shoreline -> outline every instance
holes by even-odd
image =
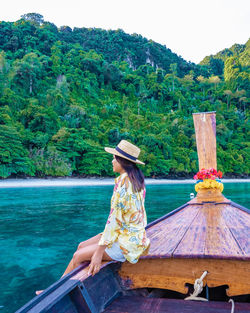
[[[84,186],[109,186],[114,185],[114,178],[51,178],[47,179],[41,178],[32,178],[24,179],[8,178],[4,180],[0,180],[0,188],[6,188],[29,187],[51,187]],[[152,185],[175,184],[195,184],[195,179],[161,179],[145,178],[146,185]],[[232,178],[227,179],[221,179],[222,183],[240,183],[238,182],[246,183],[250,183],[250,179],[246,178],[238,179],[240,178],[230,179]]]

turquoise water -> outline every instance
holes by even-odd
[[[9,313],[14,312],[33,297],[35,290],[46,288],[60,277],[71,258],[79,242],[88,238],[103,230],[109,211],[110,198],[112,194],[113,186],[102,186],[88,187],[64,187],[8,188],[0,189],[0,211],[1,227],[0,236],[1,240],[0,277],[0,312]],[[194,184],[170,184],[166,185],[147,185],[146,208],[149,222],[169,212],[190,200],[188,195],[194,191]],[[250,183],[225,183],[224,196],[246,207],[250,205]]]

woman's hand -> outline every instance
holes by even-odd
[[[107,246],[98,246],[98,247],[94,253],[91,259],[91,264],[90,262],[89,268],[88,275],[92,275],[93,276],[100,271],[101,265],[102,260],[104,251],[106,247]]]

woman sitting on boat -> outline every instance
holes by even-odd
[[[114,260],[122,262],[127,260],[132,263],[136,263],[141,255],[147,253],[149,246],[149,240],[146,236],[145,228],[147,221],[144,205],[145,197],[145,191],[144,176],[142,172],[135,164],[145,164],[138,159],[140,151],[138,147],[123,139],[115,149],[106,147],[104,151],[113,154],[113,171],[121,175],[115,181],[114,191],[111,200],[111,210],[103,233],[80,243],[77,250],[65,271],[63,277],[85,261],[91,261],[89,266],[88,275],[95,275],[100,269],[102,261],[109,261]]]

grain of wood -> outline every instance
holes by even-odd
[[[143,259],[158,258],[208,258],[229,259],[250,260],[250,245],[249,241],[250,225],[250,215],[246,212],[226,203],[218,204],[214,203],[204,203],[200,205],[191,204],[167,218],[147,229],[147,235],[151,241],[150,249],[148,255],[142,257]]]
[[[199,164],[199,171],[203,168],[207,169],[212,168],[217,169],[216,148],[216,116],[215,112],[210,112],[212,113],[207,113],[193,114],[194,126],[195,126],[196,142],[198,154]]]
[[[201,276],[204,271],[208,271],[208,274],[204,280],[204,285],[206,284],[210,287],[215,287],[228,284],[229,288],[227,291],[228,296],[246,294],[250,294],[250,283],[249,279],[250,275],[250,261],[230,260],[206,259],[144,259],[139,261],[136,265],[127,263],[122,264],[119,274],[124,282],[130,282],[129,289],[142,288],[146,287],[151,288],[159,288],[168,289],[183,293],[186,293],[185,283],[194,284],[195,280]]]

